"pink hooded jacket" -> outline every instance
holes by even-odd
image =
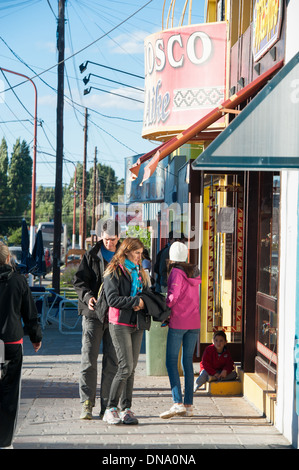
[[[188,277],[184,270],[179,268],[173,267],[168,278],[168,291],[166,300],[167,306],[171,308],[171,313],[169,325],[170,328],[179,329],[196,329],[200,328],[200,310],[199,285],[201,282],[201,278],[199,275],[196,277]]]

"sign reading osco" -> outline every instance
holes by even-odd
[[[183,130],[206,114],[211,109],[215,108],[225,97],[226,40],[226,23],[221,22],[183,27],[164,31],[149,36],[145,41],[145,100],[143,130],[143,137],[161,140],[165,137]],[[223,127],[223,123],[218,122],[217,127]]]

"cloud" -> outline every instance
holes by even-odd
[[[48,95],[38,96],[38,106],[42,106],[55,107],[57,106],[57,95],[53,93],[52,95]]]
[[[120,88],[111,90],[111,92],[120,95],[119,97],[109,93],[101,92],[100,91],[91,89],[90,94],[86,95],[81,99],[86,107],[91,107],[95,109],[102,110],[112,109],[114,112],[116,109],[139,110],[143,110],[143,103],[138,102],[126,98],[131,98],[142,101],[143,99],[143,93],[136,91],[123,88]]]
[[[130,35],[126,34],[122,34],[109,41],[109,46],[111,53],[118,54],[144,54],[144,40],[148,35],[148,33],[141,31],[137,31],[139,32],[130,33]]]
[[[57,54],[57,43],[54,41],[42,42],[38,41],[36,44],[36,48],[41,51],[46,51],[47,53],[56,54]],[[70,50],[67,46],[65,49],[65,57],[68,57],[66,56],[70,55]]]

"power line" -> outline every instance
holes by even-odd
[[[26,63],[7,43],[0,35],[0,39],[6,46],[14,56],[30,70],[47,86],[53,91],[57,94],[57,90],[49,84],[42,78],[38,75],[36,74],[35,70]],[[109,119],[114,119],[123,120],[125,121],[137,123],[138,122],[142,122],[142,120],[135,120],[127,118],[116,116],[111,116],[101,113],[98,111],[94,109],[89,107],[89,111],[91,111],[101,116],[102,117]],[[77,102],[65,95],[64,98],[68,101],[71,106],[74,105],[83,108],[87,107]],[[42,73],[46,72],[46,70],[45,69]],[[79,81],[79,80],[76,76],[76,80]]]
[[[48,68],[40,73],[35,75],[29,79],[32,80],[39,77],[45,73],[55,68],[61,64],[61,62],[65,62],[76,55],[77,55],[90,47],[94,44],[110,34],[112,32],[118,28],[123,24],[133,17],[153,1],[154,0],[149,0],[149,1],[137,10],[122,21],[98,38],[71,55],[59,62]],[[19,83],[8,89],[2,91],[2,94],[3,93],[10,90],[10,89],[15,88],[29,80],[23,80],[25,81]]]

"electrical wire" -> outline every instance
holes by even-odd
[[[32,80],[39,77],[45,73],[49,71],[70,59],[75,56],[86,50],[93,45],[105,37],[118,28],[123,24],[133,17],[153,1],[154,0],[150,0],[141,7],[112,28],[107,32],[102,35],[90,43],[61,61],[49,67],[45,70],[37,74],[32,77],[30,77],[30,80]],[[29,80],[24,80],[24,81],[17,84],[13,86],[14,89]],[[10,90],[13,87],[10,88],[2,91],[2,93]]]

